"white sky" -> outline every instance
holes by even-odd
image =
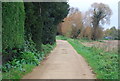
[[[84,12],[88,11],[91,6],[91,4],[93,4],[95,2],[99,3],[103,3],[109,5],[109,6],[111,9],[113,13],[112,17],[111,15],[111,20],[110,25],[105,25],[103,26],[105,29],[110,28],[113,26],[116,26],[114,27],[118,28],[118,4],[119,0],[68,0],[69,5],[72,7],[77,7],[80,11],[84,13]]]

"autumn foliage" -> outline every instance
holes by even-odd
[[[71,9],[67,17],[64,19],[64,22],[60,23],[58,27],[58,31],[59,33],[68,37],[70,37],[74,38],[78,37],[78,36],[81,31],[83,26],[82,21],[82,16],[81,12],[77,9],[75,8],[71,8]],[[74,11],[71,12],[72,9]]]
[[[75,38],[85,38],[89,39],[96,40],[103,38],[104,33],[103,30],[103,25],[105,24],[109,24],[110,22],[110,18],[112,14],[112,12],[108,5],[107,4],[99,3],[94,3],[90,6],[92,7],[85,13],[83,13],[76,8],[72,8],[74,7],[70,8],[70,10],[68,16],[65,18],[63,22],[59,24],[58,29],[58,33],[62,35],[64,35],[68,37]]]

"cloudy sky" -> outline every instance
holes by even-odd
[[[110,25],[105,25],[103,26],[105,29],[110,28],[113,26],[116,26],[114,27],[118,28],[118,4],[119,0],[68,0],[68,2],[71,7],[75,7],[79,8],[80,11],[84,13],[88,10],[90,10],[88,9],[92,6],[90,5],[93,4],[95,2],[99,3],[103,3],[109,5],[109,6],[111,9],[113,13],[113,15],[111,17],[111,21]]]

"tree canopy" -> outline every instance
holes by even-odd
[[[96,33],[97,33],[100,28],[101,30],[102,25],[107,24],[111,23],[110,22],[110,18],[112,14],[112,11],[107,4],[99,3],[93,3],[91,6],[90,10],[86,12],[86,15],[84,19],[84,24],[86,24],[86,22],[89,26],[93,27],[93,30],[92,39],[95,40],[99,38]]]

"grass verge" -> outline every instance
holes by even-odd
[[[55,39],[60,40],[68,40],[70,38],[60,35],[55,37],[57,38]]]
[[[67,41],[73,46],[75,50],[85,58],[88,63],[92,68],[95,73],[97,78],[100,79],[118,79],[118,54],[109,53],[102,50],[98,48],[92,47],[86,47],[79,42],[79,40],[71,40],[73,39]]]
[[[96,78],[99,79],[106,79],[107,81],[113,79],[115,81],[115,80],[117,81],[119,73],[118,72],[119,67],[118,66],[118,51],[117,53],[115,52],[106,52],[102,49],[94,47],[87,47],[80,43],[81,42],[93,42],[92,40],[80,39],[73,39],[62,36],[57,36],[58,40],[64,40],[64,39],[68,41],[74,48],[78,53],[79,54],[81,54],[85,59],[91,67],[96,75]],[[105,41],[98,40],[96,41],[103,42]]]
[[[5,79],[20,79],[26,74],[32,71],[32,69],[36,66],[34,65],[27,64],[23,65],[23,67],[24,71],[22,71],[18,68],[20,67],[14,68],[16,69],[12,69],[8,72],[4,73],[2,73],[2,78]]]

